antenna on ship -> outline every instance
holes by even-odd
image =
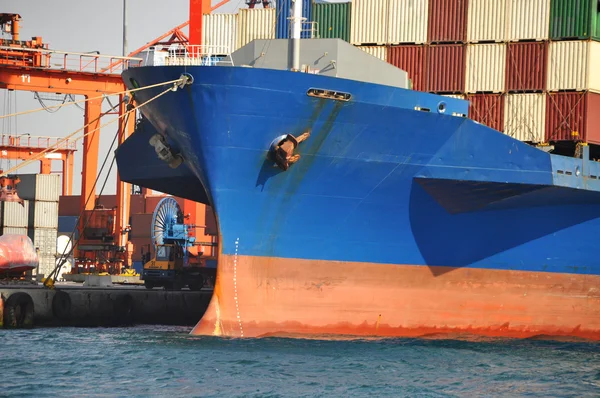
[[[293,5],[292,10],[291,23],[291,33],[290,37],[291,41],[291,64],[290,69],[293,71],[300,71],[300,39],[301,35],[302,15],[302,0],[292,0]]]

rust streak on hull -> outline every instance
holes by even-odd
[[[197,335],[213,335],[237,337],[290,336],[319,336],[326,338],[337,336],[421,337],[441,334],[452,336],[463,334],[499,337],[527,338],[538,336],[570,336],[600,341],[600,276],[587,275],[384,264],[378,264],[222,255],[219,262],[217,285],[209,309],[191,333]]]

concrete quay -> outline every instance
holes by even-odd
[[[191,291],[187,290],[173,291],[158,289],[149,290],[141,286],[116,285],[103,287],[87,286],[71,283],[57,283],[53,289],[46,288],[40,284],[14,284],[0,285],[0,322],[4,328],[14,328],[48,326],[116,326],[138,324],[152,324],[192,326],[198,322],[208,306],[212,293],[212,289],[204,289],[200,291]]]

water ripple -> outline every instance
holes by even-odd
[[[273,338],[244,340],[189,336],[189,328],[142,326],[127,328],[0,330],[3,376],[0,380],[0,395],[12,397],[73,396],[111,396],[141,397],[154,396],[253,397],[375,396],[382,397],[414,396],[425,397],[518,396],[593,397],[600,391],[600,345],[588,342],[492,339],[477,341],[445,340],[440,338],[349,341],[326,341]]]

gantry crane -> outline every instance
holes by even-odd
[[[118,106],[119,116],[125,121],[126,105],[125,101],[126,89],[120,77],[120,71],[134,63],[140,64],[141,60],[128,57],[108,56],[97,54],[65,52],[52,50],[43,42],[41,37],[35,37],[28,41],[22,41],[19,36],[21,15],[2,13],[0,17],[0,29],[11,34],[11,39],[0,41],[0,88],[26,91],[78,95],[86,97],[84,105],[83,158],[80,208],[83,215],[93,213],[95,205],[95,185],[98,169],[98,158],[103,96],[119,95],[121,100]],[[123,248],[127,247],[127,237],[129,213],[129,199],[130,189],[117,177],[117,214],[114,227],[114,247]],[[76,256],[87,258],[92,262],[105,261],[121,263],[124,259],[121,250],[114,250],[110,253],[92,248],[92,250],[80,250]],[[119,144],[134,130],[135,117],[127,123],[119,123],[118,136]],[[119,60],[119,67],[103,69],[105,65],[113,64]],[[79,228],[81,236],[85,218],[81,216]],[[8,171],[4,171],[0,177],[7,177]],[[30,158],[36,158],[33,153]]]
[[[98,169],[98,158],[102,96],[119,94],[120,98],[118,114],[121,118],[126,113],[125,88],[120,76],[122,70],[142,60],[133,57],[153,45],[164,44],[200,45],[202,41],[202,14],[208,14],[231,0],[224,0],[212,7],[210,0],[190,0],[190,20],[134,51],[126,57],[84,53],[66,52],[51,50],[41,37],[34,37],[29,41],[21,41],[19,25],[21,18],[19,14],[0,13],[0,28],[13,36],[8,40],[0,40],[0,88],[18,90],[85,96],[82,179],[80,208],[82,216],[79,225],[79,236],[83,235],[83,227],[86,220],[111,219],[102,215],[109,209],[95,209],[95,196],[95,185]],[[107,227],[110,243],[106,245],[107,235],[102,238],[103,244],[97,245],[85,240],[77,249],[76,257],[98,269],[99,263],[117,265],[129,261],[131,246],[127,241],[130,190],[117,176],[117,209],[110,209],[116,221]],[[127,123],[119,123],[118,140],[119,145],[134,131],[135,117]],[[0,191],[6,186],[14,187],[14,181],[1,172]],[[272,2],[264,0],[247,0],[250,9],[261,3],[267,9]],[[63,194],[70,194],[72,177],[63,178]],[[62,172],[71,177],[69,160],[65,160]],[[48,163],[41,159],[41,173],[49,172]],[[53,149],[53,153],[68,153],[68,148]],[[184,35],[182,28],[189,27],[189,36]],[[31,150],[30,158],[38,156],[37,151]],[[25,156],[18,156],[22,160],[27,160]],[[19,151],[14,144],[12,150]]]

